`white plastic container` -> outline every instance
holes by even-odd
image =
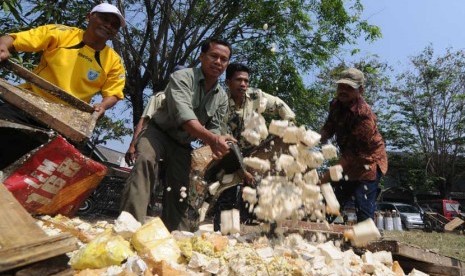
[[[388,210],[385,214],[384,219],[384,228],[386,231],[390,231],[394,230],[393,218],[392,217],[390,212]]]
[[[394,230],[401,231],[403,231],[401,218],[399,213],[395,211],[393,211],[393,224]]]
[[[382,212],[377,212],[376,215],[376,225],[379,230],[384,230],[384,217]]]

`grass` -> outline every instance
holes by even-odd
[[[465,233],[461,232],[447,233],[439,233],[435,232],[429,233],[423,231],[415,230],[413,231],[384,231],[383,235],[383,239],[388,240],[394,240],[411,245],[420,247],[442,255],[455,258],[465,262]]]

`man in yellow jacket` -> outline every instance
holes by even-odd
[[[125,21],[120,11],[114,6],[104,2],[94,7],[87,16],[88,24],[86,31],[78,28],[55,24],[41,26],[25,31],[10,34],[0,37],[0,61],[8,59],[12,51],[25,52],[42,52],[39,65],[34,69],[34,73],[54,84],[76,97],[89,103],[93,96],[99,92],[102,96],[102,102],[94,104],[94,111],[100,116],[104,115],[105,110],[112,107],[123,98],[123,90],[125,83],[125,70],[120,56],[110,47],[106,45],[107,41],[115,36],[121,27],[125,26]],[[20,110],[8,104],[0,102],[0,118],[20,123],[37,124],[33,120],[23,115]],[[58,101],[38,87],[26,82],[22,86],[53,101]]]

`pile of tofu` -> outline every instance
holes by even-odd
[[[386,251],[374,252],[367,251],[361,256],[354,253],[352,249],[342,251],[339,241],[329,241],[321,234],[316,233],[308,240],[297,234],[291,234],[281,239],[269,239],[257,233],[226,235],[203,228],[194,233],[181,231],[169,232],[159,218],[149,219],[143,226],[129,214],[124,212],[114,221],[99,221],[92,223],[83,221],[78,218],[72,219],[61,217],[42,217],[39,223],[48,234],[52,235],[71,230],[81,240],[79,249],[69,254],[71,267],[75,269],[75,275],[103,275],[107,276],[126,275],[292,275],[385,275],[400,276],[405,274],[400,265],[392,259],[392,254]],[[414,270],[407,275],[427,275],[417,270]]]

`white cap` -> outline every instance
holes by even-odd
[[[108,3],[102,3],[96,6],[91,10],[91,14],[95,13],[93,12],[106,13],[110,13],[114,14],[119,18],[121,25],[121,27],[124,27],[126,24],[126,22],[120,11],[119,11],[117,7]]]

